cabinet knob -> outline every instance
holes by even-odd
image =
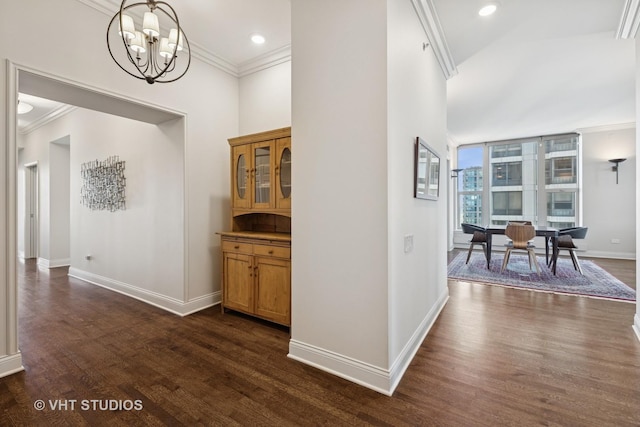
[[[234,248],[235,249],[239,249],[240,246],[239,245],[235,245]]]
[[[273,254],[275,252],[273,250],[269,250],[268,252],[269,254]]]

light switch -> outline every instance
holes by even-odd
[[[404,238],[404,252],[407,253],[408,253],[412,252],[413,248],[413,235],[405,235]]]

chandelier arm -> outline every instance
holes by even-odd
[[[184,76],[188,70],[190,66],[191,62],[191,54],[190,45],[187,36],[183,33],[179,24],[177,15],[174,10],[170,5],[163,1],[158,1],[157,4],[164,4],[168,6],[172,11],[176,17],[175,19],[168,15],[167,12],[162,9],[160,9],[176,23],[178,31],[178,38],[182,34],[184,44],[185,44],[188,52],[187,59],[187,63],[185,68],[183,72],[175,78],[168,80],[156,81],[159,83],[169,83],[174,82]],[[174,48],[174,54],[172,58],[172,62],[176,61],[177,57],[177,48],[178,44],[177,42]],[[175,68],[175,62],[174,65]]]
[[[179,19],[175,11],[172,6],[167,3],[163,1],[154,1],[155,9],[160,11],[176,24],[177,28],[177,36],[176,43],[174,47],[171,60],[162,67],[158,66],[156,71],[158,74],[154,78],[154,80],[166,74],[169,70],[169,69],[173,63],[175,68],[175,60],[177,56],[178,46],[181,37],[186,40],[186,37],[183,33],[179,23]],[[170,9],[173,15],[173,16],[163,9],[160,5],[164,5]],[[189,57],[191,53],[189,50]],[[180,77],[185,74],[183,73]]]
[[[120,18],[121,32],[121,36],[125,50],[130,61],[134,66],[139,73],[141,77],[135,76],[140,79],[146,80],[146,73],[149,67],[149,57],[147,54],[147,62],[141,65],[138,60],[138,56],[134,59],[131,54],[129,47],[125,38],[124,31],[122,31],[122,17],[125,11],[134,7],[143,6],[151,8],[148,1],[134,3],[127,6],[124,6],[127,0],[123,0],[120,6],[120,12],[119,14]],[[132,74],[131,71],[127,73]]]

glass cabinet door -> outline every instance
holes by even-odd
[[[285,199],[290,197],[291,193],[291,152],[289,148],[286,148],[282,151],[279,165],[280,181],[280,190],[282,195]]]
[[[254,206],[262,206],[269,207],[271,200],[271,147],[268,145],[254,146]]]
[[[233,158],[232,181],[233,185],[232,195],[233,199],[233,206],[236,208],[249,208],[251,200],[249,194],[251,189],[250,184],[250,178],[251,160],[249,156],[250,152],[246,146],[237,146],[232,148]]]
[[[246,197],[247,184],[246,173],[247,172],[246,157],[244,154],[240,154],[237,160],[236,173],[236,185],[237,197],[241,199],[245,199]]]
[[[290,138],[283,138],[276,141],[277,154],[275,171],[276,170],[277,187],[276,208],[281,209],[291,209],[291,186],[292,182],[291,173],[291,143]]]

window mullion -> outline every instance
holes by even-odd
[[[537,191],[537,215],[536,222],[538,226],[548,226],[547,217],[547,205],[546,182],[546,169],[547,161],[545,153],[545,143],[542,138],[538,138],[538,168]]]

